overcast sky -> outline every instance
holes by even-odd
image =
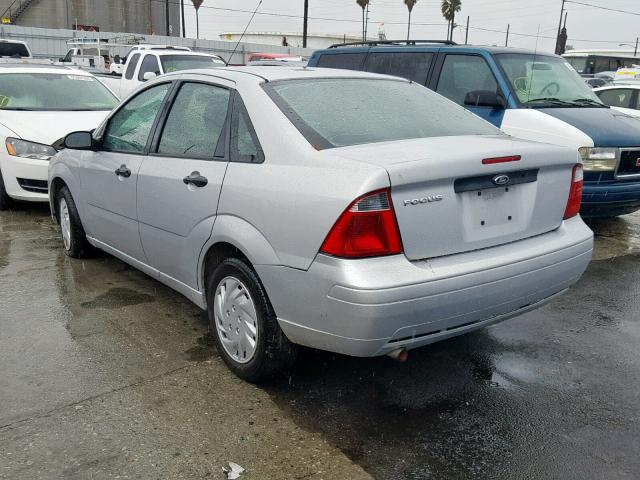
[[[458,26],[454,40],[464,42],[466,18],[470,17],[469,43],[504,45],[507,27],[510,23],[509,45],[530,48],[537,47],[541,50],[553,51],[562,0],[462,0],[463,7],[457,19]],[[638,13],[637,16],[598,9],[567,2],[569,43],[577,48],[618,48],[619,43],[634,43],[640,32],[640,0],[580,0],[581,2]],[[200,38],[219,39],[219,33],[243,31],[259,0],[205,0],[200,11]],[[354,0],[309,0],[310,8],[309,33],[361,34],[361,10]],[[247,31],[302,32],[303,0],[263,0],[257,13]],[[402,0],[370,0],[369,33],[375,35],[382,23],[388,39],[406,38],[407,9]],[[419,0],[413,10],[411,37],[426,39],[446,37],[446,24],[440,13],[440,0]],[[195,14],[190,0],[186,0],[187,35],[195,37]]]

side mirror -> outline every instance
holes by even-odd
[[[464,106],[490,107],[496,109],[505,109],[507,105],[503,96],[493,91],[485,91],[479,90],[477,91],[472,91],[467,93],[464,100]]]
[[[69,149],[76,150],[93,150],[94,144],[91,132],[83,131],[76,131],[68,134],[64,139],[64,147]]]
[[[152,72],[148,71],[150,72],[145,72],[143,75],[143,80],[146,81],[150,80],[156,77],[157,76],[156,73]]]

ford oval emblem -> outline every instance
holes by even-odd
[[[509,184],[510,180],[509,176],[505,174],[500,174],[502,175],[496,175],[492,180],[493,183],[498,186],[503,186]]]

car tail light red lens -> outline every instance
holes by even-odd
[[[520,155],[516,155],[514,156],[497,157],[491,158],[487,158],[482,160],[482,164],[490,164],[505,163],[518,161],[522,160]]]
[[[343,213],[338,219],[324,241],[320,251],[330,255],[346,258],[363,258],[398,254],[403,251],[400,235],[391,199],[389,188],[369,193],[355,200]]]
[[[583,186],[583,168],[581,164],[577,164],[573,167],[572,180],[569,196],[564,215],[564,219],[568,219],[578,214],[580,210]]]

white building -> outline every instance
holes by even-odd
[[[302,47],[302,41],[303,37],[301,33],[271,32],[246,32],[242,38],[242,42],[282,46],[286,41],[286,46],[295,47]],[[308,34],[307,39],[307,48],[314,49],[323,49],[335,44],[353,42],[358,42],[362,40],[362,36],[330,34]],[[220,39],[226,41],[237,42],[240,38],[242,34],[241,32],[220,33]],[[369,40],[373,41],[378,39],[369,37]]]

